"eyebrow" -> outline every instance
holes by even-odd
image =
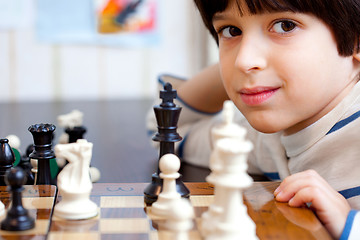
[[[212,21],[223,20],[227,18],[227,14],[223,13],[218,13],[220,12],[216,13],[215,13],[212,19]]]

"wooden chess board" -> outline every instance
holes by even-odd
[[[52,216],[52,204],[55,198],[55,186],[26,186],[24,192],[24,205],[36,218],[36,228],[28,231],[8,233],[1,230],[1,236],[6,239],[48,239],[52,240],[63,239],[111,239],[162,240],[173,239],[173,233],[163,228],[163,223],[167,220],[156,217],[151,214],[151,208],[144,205],[143,191],[147,184],[138,183],[108,184],[99,183],[94,185],[91,198],[99,207],[99,214],[92,219],[69,221]],[[278,183],[256,183],[244,193],[245,203],[248,208],[248,213],[257,225],[257,234],[260,239],[332,239],[310,209],[302,208],[291,208],[285,203],[279,203],[274,200],[272,193]],[[189,239],[193,240],[202,239],[200,230],[201,214],[206,211],[213,200],[213,189],[208,183],[186,183],[191,192],[191,202],[195,209],[194,227],[189,233]],[[8,204],[8,194],[4,192],[5,187],[0,187],[0,198]],[[48,195],[44,195],[43,187],[47,188]]]
[[[50,228],[53,207],[55,203],[56,197],[56,187],[54,186],[41,185],[37,186],[29,185],[25,185],[22,193],[22,197],[23,206],[29,211],[29,215],[35,219],[35,227],[34,229],[18,232],[0,230],[0,239],[46,239],[48,233]],[[4,203],[6,210],[11,203],[10,198],[11,200],[10,194],[5,186],[0,186],[0,200]],[[0,216],[0,222],[5,218],[5,215]]]

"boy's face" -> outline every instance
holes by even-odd
[[[267,13],[252,15],[248,14],[245,7],[244,15],[241,16],[237,7],[233,1],[226,10],[214,16],[213,24],[218,33],[221,72],[225,88],[229,96],[255,129],[268,133],[284,130],[286,134],[292,134],[310,125],[334,108],[352,88],[358,79],[357,75],[360,68],[359,63],[353,56],[347,57],[339,56],[336,42],[330,29],[325,23],[312,15],[288,12]]]

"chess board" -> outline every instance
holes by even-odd
[[[54,217],[49,236],[50,240],[61,239],[74,239],[78,238],[91,239],[130,239],[147,240],[170,239],[174,239],[173,233],[162,227],[166,220],[155,216],[151,212],[151,207],[144,206],[144,201],[142,196],[101,196],[97,202],[100,207],[98,216],[91,219],[79,221],[71,221],[71,224],[67,221]],[[197,204],[196,208],[200,209],[208,205],[213,196],[195,196],[191,198],[192,203]],[[194,227],[189,233],[190,240],[198,240],[202,239],[199,231]],[[201,209],[196,216],[197,220],[200,216]]]
[[[165,220],[154,216],[151,212],[151,208],[144,204],[143,191],[147,184],[143,183],[94,183],[91,199],[100,207],[98,216],[84,220],[64,220],[51,215],[55,201],[56,187],[52,186],[26,186],[23,195],[24,206],[28,208],[32,216],[36,217],[36,225],[35,229],[22,232],[10,232],[0,231],[1,239],[47,239],[51,240],[64,239],[75,239],[96,240],[100,239],[135,240],[163,240],[174,239],[174,234],[163,227]],[[279,203],[274,200],[272,193],[278,184],[274,183],[255,183],[252,187],[244,192],[244,199],[250,216],[256,224],[257,228],[256,233],[260,239],[332,239],[310,209],[301,208],[291,208],[285,203]],[[189,239],[194,240],[202,239],[200,226],[202,213],[206,211],[213,200],[213,187],[206,183],[186,183],[191,192],[190,199],[195,211],[194,226],[189,233]],[[9,196],[5,187],[0,187],[0,197],[7,207],[9,203]]]
[[[48,239],[52,240],[63,239],[116,239],[121,240],[125,239],[148,240],[163,240],[174,239],[174,234],[163,227],[166,220],[155,216],[151,213],[151,207],[146,206],[144,203],[143,191],[147,184],[94,184],[94,188],[92,193],[91,198],[99,207],[99,215],[91,219],[78,221],[68,221],[53,217],[52,223]],[[330,235],[326,231],[312,212],[308,209],[291,208],[284,203],[277,203],[274,199],[272,193],[277,184],[270,183],[263,185],[259,185],[246,191],[245,198],[245,203],[248,207],[248,211],[251,217],[257,225],[257,234],[260,239],[331,239]],[[189,239],[194,240],[202,239],[200,226],[202,213],[206,211],[213,200],[213,187],[206,183],[192,183],[187,185],[192,193],[190,199],[195,211],[194,225],[193,229],[189,232]]]
[[[29,211],[29,215],[35,219],[35,227],[34,229],[18,232],[0,230],[0,239],[30,239],[34,240],[39,239],[46,239],[50,227],[53,208],[56,198],[56,187],[54,186],[40,185],[36,186],[32,185],[25,185],[22,194],[22,198],[23,206]],[[0,199],[4,204],[7,209],[11,203],[11,198],[6,186],[0,186]],[[5,218],[5,214],[0,217],[0,222]]]

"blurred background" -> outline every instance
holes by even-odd
[[[192,0],[64,0],[0,0],[0,102],[89,100],[144,98],[154,97],[156,89],[156,78],[161,73],[170,73],[186,77],[190,76],[215,59],[207,50],[214,42],[205,30]],[[106,25],[110,20],[105,18],[109,15],[115,18],[129,5],[138,3],[134,10],[123,17],[123,21],[135,21],[137,12],[146,21],[150,22],[146,28],[133,30],[128,26],[112,30],[110,24]]]
[[[158,153],[151,145],[151,136],[147,135],[145,124],[146,113],[150,110],[158,97],[157,76],[165,72],[186,78],[194,74],[204,67],[217,61],[216,46],[205,29],[192,0],[10,0],[0,0],[0,137],[3,138],[13,133],[21,139],[20,151],[24,153],[27,146],[33,142],[32,136],[27,130],[30,125],[38,123],[51,123],[57,126],[57,117],[77,109],[84,113],[83,124],[87,129],[85,136],[87,140],[94,143],[92,164],[102,172],[100,182],[150,182],[152,172],[156,170]],[[193,181],[203,181],[205,176],[195,172],[196,179],[189,176],[184,180]],[[54,145],[64,130],[56,126]]]

